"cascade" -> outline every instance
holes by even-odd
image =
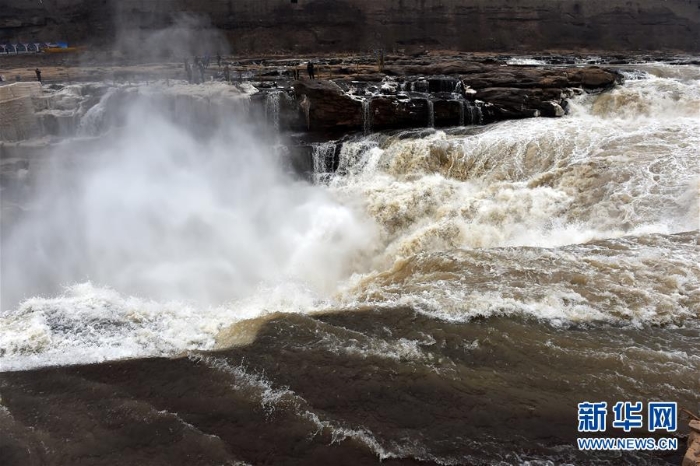
[[[363,129],[365,135],[370,134],[372,125],[371,118],[371,99],[366,99],[362,101]]]

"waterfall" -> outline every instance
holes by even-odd
[[[464,126],[465,124],[465,101],[461,100],[457,100],[457,101],[459,105],[459,126]]]
[[[371,99],[366,99],[362,101],[363,125],[363,129],[365,136],[371,133],[372,122],[371,119]]]
[[[302,109],[304,113],[307,126],[307,130],[311,128],[310,121],[310,107],[311,105],[310,101],[306,95],[303,95],[301,100],[299,103],[300,108]]]
[[[439,81],[439,88],[440,92],[445,93],[455,93],[459,83],[461,82],[453,79],[441,78]]]
[[[479,125],[483,124],[483,115],[481,107],[478,103],[473,103],[466,100],[466,104],[469,114],[469,124],[474,125]]]
[[[280,122],[280,99],[281,91],[274,91],[267,94],[265,107],[267,120],[271,122],[274,128],[278,130]]]
[[[99,102],[87,110],[80,119],[77,130],[78,136],[98,136],[105,128],[105,119],[107,118],[108,102],[117,91],[117,88],[109,88],[105,94],[100,98]]]
[[[431,99],[427,99],[428,107],[428,126],[434,129],[435,125],[434,103]]]
[[[333,171],[333,165],[336,147],[336,143],[332,141],[330,142],[312,144],[313,174],[314,183],[322,183],[328,178],[329,178]]]

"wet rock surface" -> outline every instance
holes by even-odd
[[[305,62],[292,58],[223,60],[231,69],[227,84],[222,67],[211,67],[205,74],[205,84],[186,84],[184,71],[175,63],[124,66],[104,63],[91,67],[80,65],[73,67],[45,68],[44,100],[50,100],[49,110],[38,116],[42,135],[69,136],[79,128],[81,117],[97,104],[110,86],[120,88],[111,99],[110,107],[118,107],[128,93],[123,89],[156,85],[172,102],[174,115],[190,115],[197,121],[231,110],[228,95],[245,86],[250,102],[238,112],[248,112],[253,119],[267,122],[275,129],[341,135],[346,132],[429,127],[465,126],[519,118],[564,116],[568,98],[580,92],[602,92],[621,82],[621,76],[615,69],[586,65],[590,61],[584,57],[550,56],[538,66],[512,65],[510,56],[457,53],[432,53],[414,57],[404,55],[386,56],[386,66],[380,70],[376,62],[369,56],[331,57],[316,60],[316,80],[307,79]],[[21,64],[41,64],[47,57],[13,59],[19,73]],[[65,79],[67,72],[75,81],[87,83],[72,91]],[[202,97],[196,105],[189,105],[190,95]],[[558,66],[558,61],[575,62],[578,66]],[[61,102],[51,94],[60,94]],[[231,84],[231,91],[222,88]]]
[[[330,81],[322,81],[309,80],[294,82],[294,89],[299,105],[299,109],[304,115],[308,129],[319,129],[339,126],[349,128],[362,127],[362,106],[361,102],[351,97],[339,86],[335,83]]]
[[[477,63],[460,66],[449,63],[430,67],[430,71],[437,75],[415,75],[413,66],[401,67],[397,66],[386,71],[389,76],[379,83],[363,80],[363,76],[348,77],[329,82],[305,80],[294,82],[294,91],[298,101],[304,101],[308,130],[326,130],[341,127],[347,130],[369,128],[373,130],[441,126],[451,126],[488,123],[502,120],[533,117],[560,117],[566,113],[567,98],[582,92],[601,92],[622,81],[618,72],[597,67],[569,68],[534,67],[530,68],[496,66]]]

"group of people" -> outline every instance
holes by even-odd
[[[184,69],[190,84],[199,83],[203,83],[205,80],[205,71],[209,68],[211,61],[211,56],[207,54],[202,57],[194,56],[193,61],[191,64],[186,57],[184,61]],[[223,71],[226,81],[230,81],[230,68],[228,64],[226,64]],[[217,53],[217,65],[221,70],[222,64],[222,56]],[[194,73],[198,70],[198,76]]]
[[[209,65],[209,57],[207,56],[201,58],[196,56],[195,56],[191,65],[189,61],[186,57],[184,63],[185,72],[187,76],[188,80],[190,84],[194,84],[198,77],[195,75],[195,71],[199,71],[199,78],[198,82],[204,83],[205,79],[205,71]]]
[[[308,75],[310,80],[315,80],[315,69],[314,65],[312,61],[307,62],[307,69]],[[298,80],[300,79],[300,70],[297,66],[292,69],[292,73],[293,79]]]
[[[191,64],[188,58],[184,58],[184,68],[189,84],[205,83],[205,74],[210,65],[210,55],[205,55],[202,57],[194,56]],[[312,61],[308,61],[306,67],[309,79],[316,80],[315,66]],[[229,82],[231,78],[231,68],[227,62],[222,71],[223,77],[225,81]],[[296,66],[292,69],[292,75],[293,79],[297,80],[301,79],[300,67]],[[217,64],[220,70],[223,63],[221,55],[217,55]],[[37,68],[37,80],[41,80],[39,71]]]
[[[186,57],[184,61],[184,68],[189,84],[201,83],[205,82],[205,71],[210,65],[210,56],[206,55],[202,57],[195,56],[191,64]],[[310,80],[315,80],[315,67],[313,61],[307,61],[307,72]],[[230,67],[227,63],[223,70],[223,76],[226,81],[230,81]],[[300,71],[299,67],[294,67],[292,71],[294,80],[300,80]],[[35,71],[37,81],[42,82],[41,70],[38,67]],[[222,57],[219,53],[216,58],[218,67],[221,68],[222,64]],[[384,57],[382,53],[380,60],[380,68],[383,68]],[[194,74],[196,70],[200,73],[198,76]]]
[[[41,83],[42,81],[42,73],[40,69],[36,68],[34,72],[35,72],[36,77],[37,81]],[[0,83],[5,82],[6,80],[5,76],[1,75],[0,76]],[[18,75],[15,78],[17,82],[21,81],[21,77],[22,76]]]

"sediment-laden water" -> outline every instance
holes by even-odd
[[[36,178],[38,187],[18,220],[3,232],[3,305],[0,323],[0,458],[9,464],[356,464],[425,462],[443,464],[679,464],[680,453],[587,454],[576,451],[577,403],[584,401],[675,401],[694,412],[700,409],[700,70],[696,67],[647,65],[625,71],[626,84],[604,94],[577,96],[565,118],[512,121],[487,126],[360,135],[339,149],[336,173],[328,173],[336,153],[328,144],[317,150],[315,185],[291,178],[275,155],[240,121],[227,122],[209,138],[198,138],[151,105],[134,109],[123,127],[86,155],[82,166],[54,164]]]

